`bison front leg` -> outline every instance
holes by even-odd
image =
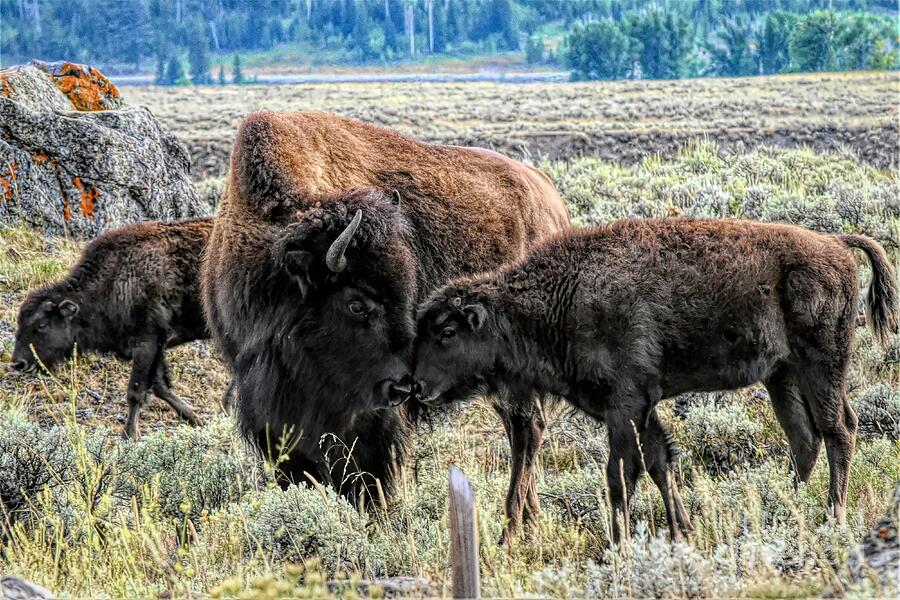
[[[161,351],[161,347],[157,339],[153,338],[140,340],[134,343],[131,350],[132,358],[132,369],[126,396],[129,408],[124,431],[124,437],[136,440],[140,437],[138,420],[141,408],[146,401],[148,391],[154,380]]]
[[[171,381],[169,373],[168,365],[164,357],[162,348],[160,348],[156,372],[152,386],[153,392],[157,397],[163,400],[171,406],[179,415],[183,419],[193,426],[197,426],[203,424],[197,416],[192,407],[181,399],[171,391]]]
[[[674,459],[674,443],[660,420],[654,406],[648,416],[646,426],[641,438],[641,448],[647,470],[663,497],[671,540],[676,541],[680,539],[680,533],[690,533],[694,529],[684,505],[678,488],[675,470],[673,465]]]
[[[530,529],[536,525],[540,514],[540,508],[537,495],[535,471],[537,458],[545,425],[544,415],[540,401],[530,394],[513,394],[505,393],[495,403],[495,407],[502,420],[509,440],[511,452],[510,481],[505,506],[505,512],[507,523],[500,542],[509,544],[523,525]]]
[[[609,461],[607,467],[607,480],[612,508],[612,541],[617,544],[630,536],[630,524],[629,507],[638,479],[643,471],[643,463],[639,441],[643,434],[648,404],[641,396],[620,397],[612,397],[604,417],[607,424],[609,441]]]

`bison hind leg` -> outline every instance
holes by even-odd
[[[829,513],[840,525],[844,525],[846,500],[849,483],[850,467],[855,448],[858,420],[849,403],[846,393],[844,369],[840,368],[832,372],[817,373],[813,370],[805,371],[800,381],[800,392],[807,401],[817,429],[824,440],[829,466]]]
[[[787,369],[783,368],[765,382],[776,417],[788,439],[791,455],[791,463],[794,469],[796,482],[808,482],[816,463],[822,442],[822,437],[817,428],[807,402],[801,394],[798,384],[798,378]]]
[[[152,386],[153,393],[172,407],[180,417],[193,426],[197,426],[202,424],[192,407],[172,392],[170,388],[171,382],[168,367],[164,357],[160,357],[154,380]]]

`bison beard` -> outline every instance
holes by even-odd
[[[388,395],[408,392],[408,365],[413,335],[412,311],[415,303],[451,277],[490,269],[520,257],[530,245],[568,226],[568,213],[548,179],[537,171],[489,151],[424,144],[391,131],[353,120],[320,113],[257,113],[245,119],[236,138],[229,179],[210,244],[205,252],[202,280],[204,306],[210,327],[236,379],[237,412],[243,433],[266,454],[278,456],[279,439],[287,442],[286,460],[279,463],[286,480],[303,481],[307,474],[331,483],[350,497],[375,496],[370,484],[377,478],[388,494],[413,427],[406,407],[392,407]],[[350,240],[342,253],[333,249],[338,239]]]
[[[645,468],[663,496],[672,538],[692,529],[674,478],[671,443],[655,409],[660,401],[685,392],[733,389],[763,382],[768,389],[776,416],[787,435],[798,480],[808,481],[824,441],[830,470],[829,505],[832,516],[843,524],[850,464],[854,449],[857,419],[847,399],[847,374],[858,306],[857,268],[849,248],[864,249],[874,272],[867,299],[868,323],[882,343],[900,331],[900,303],[896,280],[882,247],[864,236],[827,236],[791,226],[732,221],[650,220],[623,222],[567,234],[535,250],[529,258],[502,271],[448,284],[420,308],[415,356],[415,377],[427,402],[448,401],[465,395],[468,389],[518,390],[512,397],[527,398],[527,392],[559,396],[608,425],[610,452],[607,479],[614,511],[613,538],[620,539],[619,519],[628,527],[627,504]],[[533,463],[535,448],[524,448],[518,462]]]

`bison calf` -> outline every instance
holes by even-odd
[[[857,419],[847,400],[847,373],[856,319],[858,296],[857,268],[849,248],[863,249],[874,270],[867,303],[868,323],[882,342],[898,330],[898,289],[883,248],[869,238],[854,235],[828,236],[789,225],[676,219],[620,222],[563,235],[537,249],[526,260],[495,273],[455,281],[432,296],[419,312],[415,376],[425,403],[452,399],[478,392],[516,390],[507,397],[526,398],[529,391],[556,395],[608,424],[610,451],[607,478],[614,510],[614,539],[620,539],[619,518],[628,526],[627,502],[644,467],[663,494],[672,537],[691,526],[674,482],[669,437],[657,415],[655,406],[662,400],[685,392],[735,389],[762,381],[768,388],[777,418],[788,436],[799,480],[808,480],[824,439],[830,468],[829,513],[843,523],[850,462],[854,450]],[[533,462],[536,446],[521,443],[513,448],[515,461]]]
[[[70,358],[76,345],[80,351],[110,353],[133,362],[127,394],[129,410],[124,433],[135,440],[138,436],[138,416],[149,390],[173,407],[180,416],[193,425],[200,424],[194,410],[171,391],[164,349],[190,341],[209,337],[200,303],[198,276],[201,255],[213,226],[212,218],[169,223],[143,222],[108,231],[91,242],[66,278],[57,283],[29,293],[19,311],[15,345],[10,368],[28,373],[36,369],[39,360],[49,369]]]

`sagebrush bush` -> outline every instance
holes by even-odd
[[[859,421],[858,435],[865,438],[874,438],[883,437],[895,441],[900,440],[900,390],[893,388],[886,384],[880,384],[870,388],[850,403],[857,413]]]
[[[194,183],[201,201],[201,205],[208,207],[211,214],[214,214],[218,209],[223,191],[225,186],[225,177],[210,177]]]
[[[0,412],[0,532],[9,518],[9,523],[27,513],[38,493],[46,488],[53,490],[71,482],[74,456],[64,427],[42,428],[15,411]]]
[[[583,584],[581,589],[573,589],[571,573],[550,569],[537,573],[534,578],[536,592],[554,597],[617,598],[717,598],[734,596],[742,589],[739,580],[689,544],[668,542],[662,535],[650,536],[644,524],[639,522],[631,538],[620,547],[607,550],[599,562],[589,561],[583,567]]]
[[[723,152],[711,141],[697,141],[686,146],[674,161],[665,162],[653,157],[633,167],[616,166],[595,158],[581,158],[564,162],[544,162],[540,166],[554,182],[578,224],[599,224],[625,217],[645,218],[680,215],[713,218],[744,218],[791,223],[828,233],[864,233],[878,240],[889,249],[898,247],[900,232],[888,217],[897,212],[900,181],[894,176],[860,164],[851,158],[837,154],[819,154],[806,149],[785,149],[761,147],[747,154],[731,155]]]
[[[242,502],[230,505],[210,517],[207,527],[208,535],[213,538],[234,531],[240,532],[250,553],[260,551],[278,561],[298,562],[317,556],[327,570],[332,573],[340,569],[365,571],[373,557],[366,532],[367,519],[331,489],[301,485],[291,485],[285,490],[273,486]]]
[[[713,475],[718,475],[758,464],[765,457],[765,445],[761,437],[762,425],[751,418],[745,405],[737,402],[725,403],[719,406],[708,400],[692,406],[685,416],[679,439],[680,443],[688,448],[697,464],[701,465]]]
[[[119,477],[119,495],[124,497],[139,496],[142,487],[156,480],[160,496],[160,507],[164,513],[181,519],[187,517],[194,519],[203,512],[215,510],[239,499],[257,483],[256,459],[234,435],[232,420],[225,418],[218,418],[200,428],[180,427],[170,434],[157,432],[147,435],[139,442],[124,442],[120,444],[118,459]]]

